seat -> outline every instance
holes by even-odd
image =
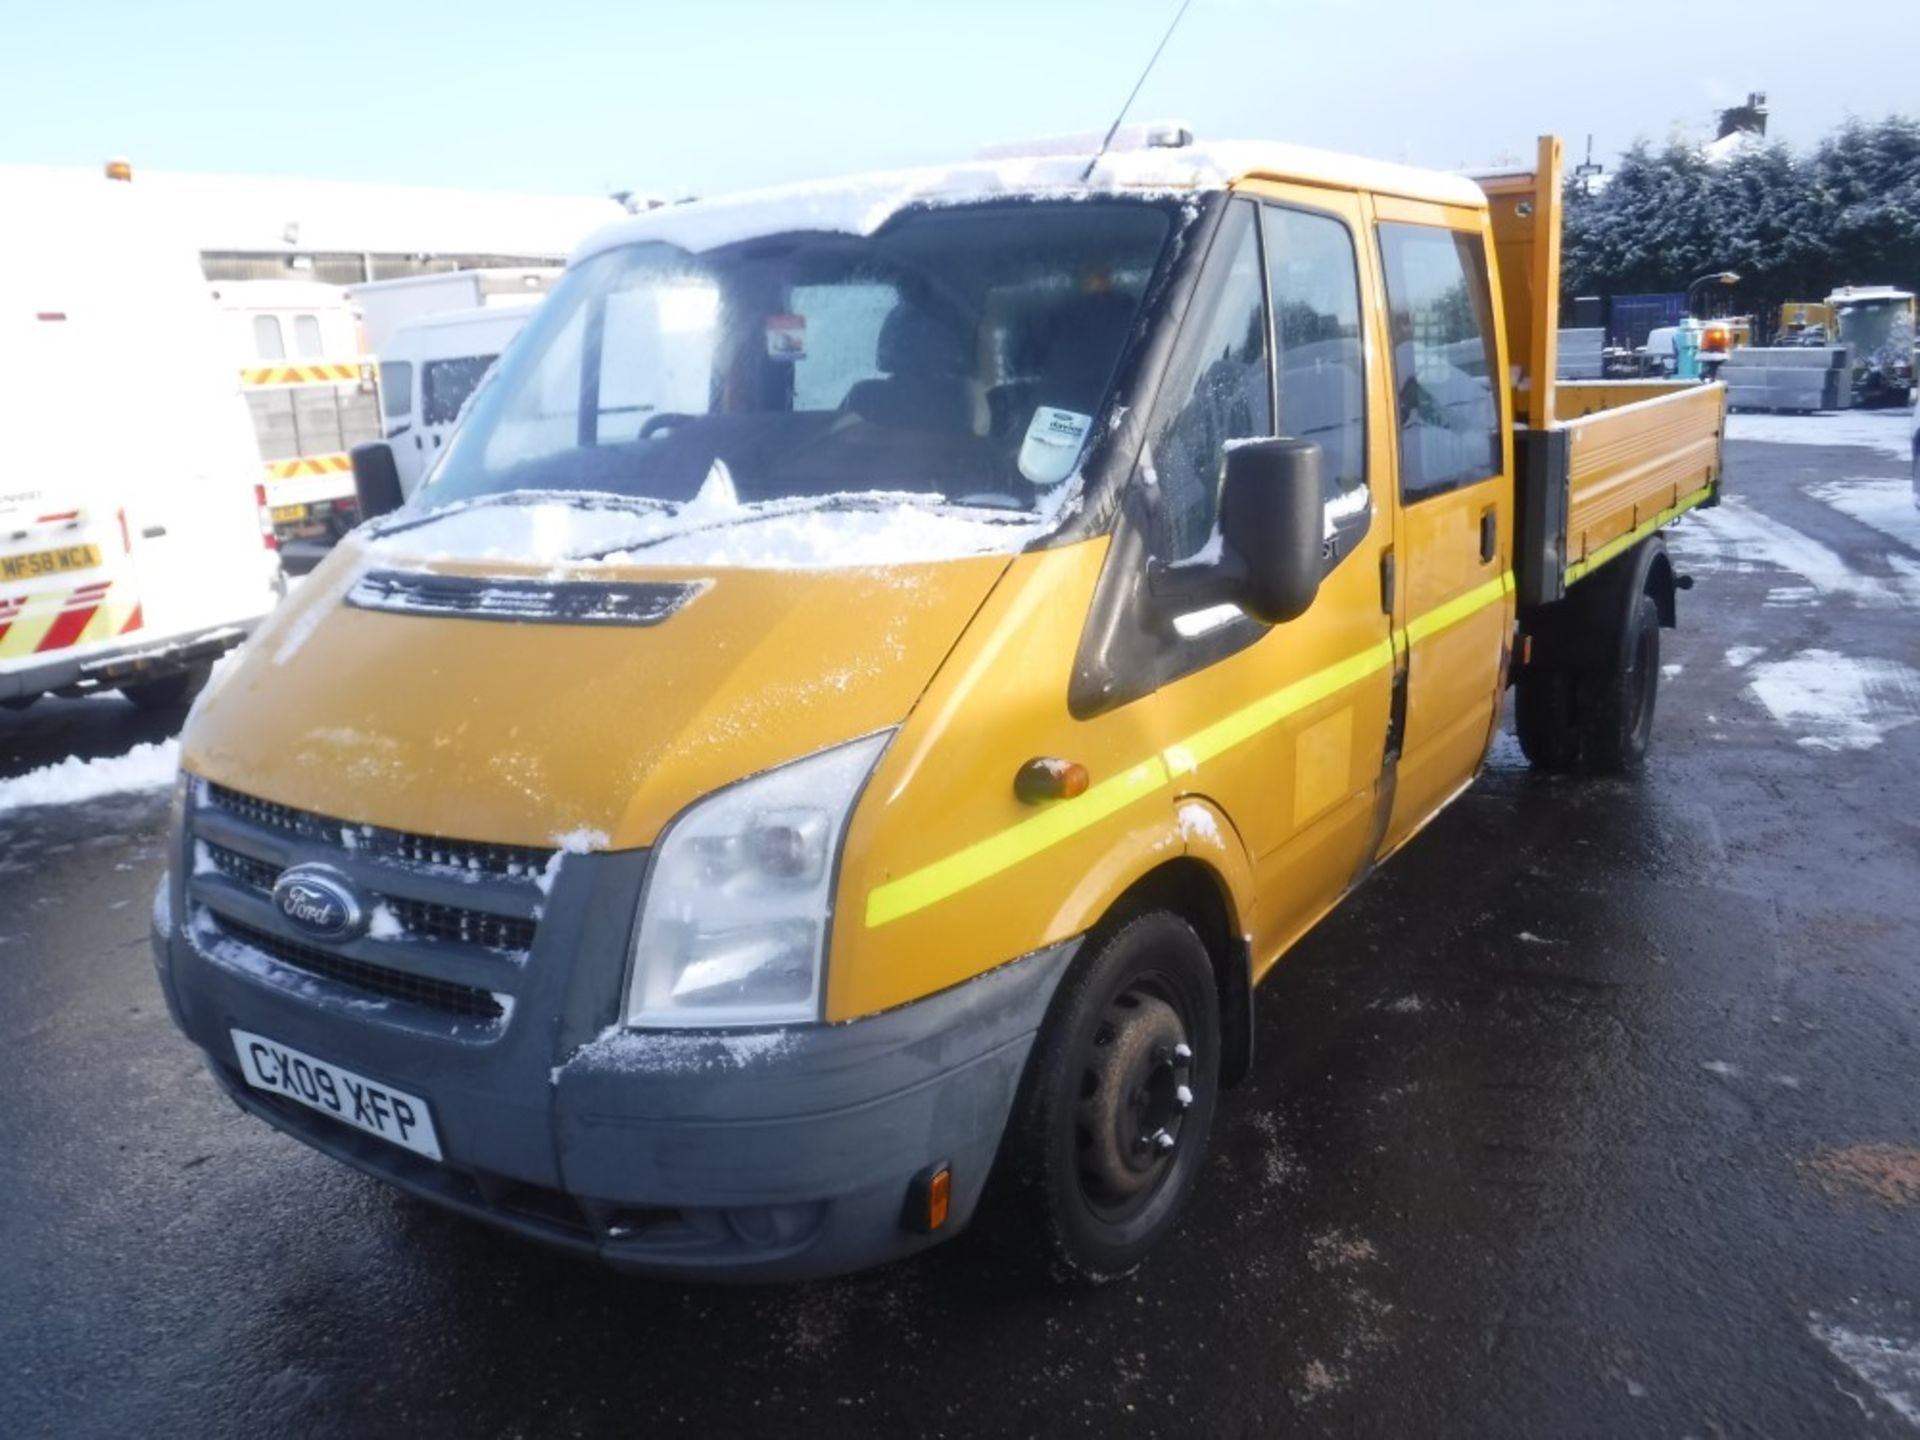
[[[874,424],[899,429],[936,433],[972,434],[975,401],[970,377],[974,369],[973,336],[960,318],[915,301],[902,299],[883,321],[876,344],[876,363],[883,375],[855,383],[841,407]]]

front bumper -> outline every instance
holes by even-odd
[[[899,1258],[964,1229],[989,1175],[1033,1037],[1077,942],[1047,948],[931,998],[852,1023],[731,1034],[632,1032],[604,1028],[616,1001],[626,930],[591,920],[612,912],[591,893],[638,880],[615,856],[590,856],[560,874],[545,930],[574,903],[587,919],[567,937],[571,974],[524,994],[494,1027],[413,1025],[400,1005],[372,1006],[339,984],[234,958],[194,929],[191,893],[179,879],[156,912],[155,957],[175,1021],[205,1052],[212,1072],[240,1107],[346,1163],[465,1215],[634,1273],[686,1279],[788,1281],[842,1273]],[[428,1099],[445,1158],[437,1164],[250,1085],[240,1075],[229,1032],[249,1029]],[[916,1177],[940,1162],[952,1167],[949,1221],[931,1236],[903,1224],[903,1208]],[[610,998],[583,1009],[582,985]]]

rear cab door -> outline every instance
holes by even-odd
[[[1412,834],[1478,772],[1497,722],[1514,613],[1509,566],[1513,484],[1504,338],[1493,313],[1497,279],[1483,210],[1379,195],[1370,201],[1385,310],[1400,521],[1393,560],[1399,754],[1382,854]]]

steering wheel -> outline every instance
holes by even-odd
[[[639,428],[637,439],[647,439],[661,431],[671,429],[678,425],[695,421],[699,417],[679,412],[659,412],[647,418]]]

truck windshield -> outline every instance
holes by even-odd
[[[907,210],[868,237],[815,231],[769,235],[697,254],[657,241],[618,246],[579,263],[558,285],[474,401],[448,453],[414,501],[413,512],[515,491],[584,492],[675,504],[691,501],[722,465],[737,504],[883,494],[1018,511],[1044,511],[1067,488],[1179,212],[1170,201],[1010,202]]]

